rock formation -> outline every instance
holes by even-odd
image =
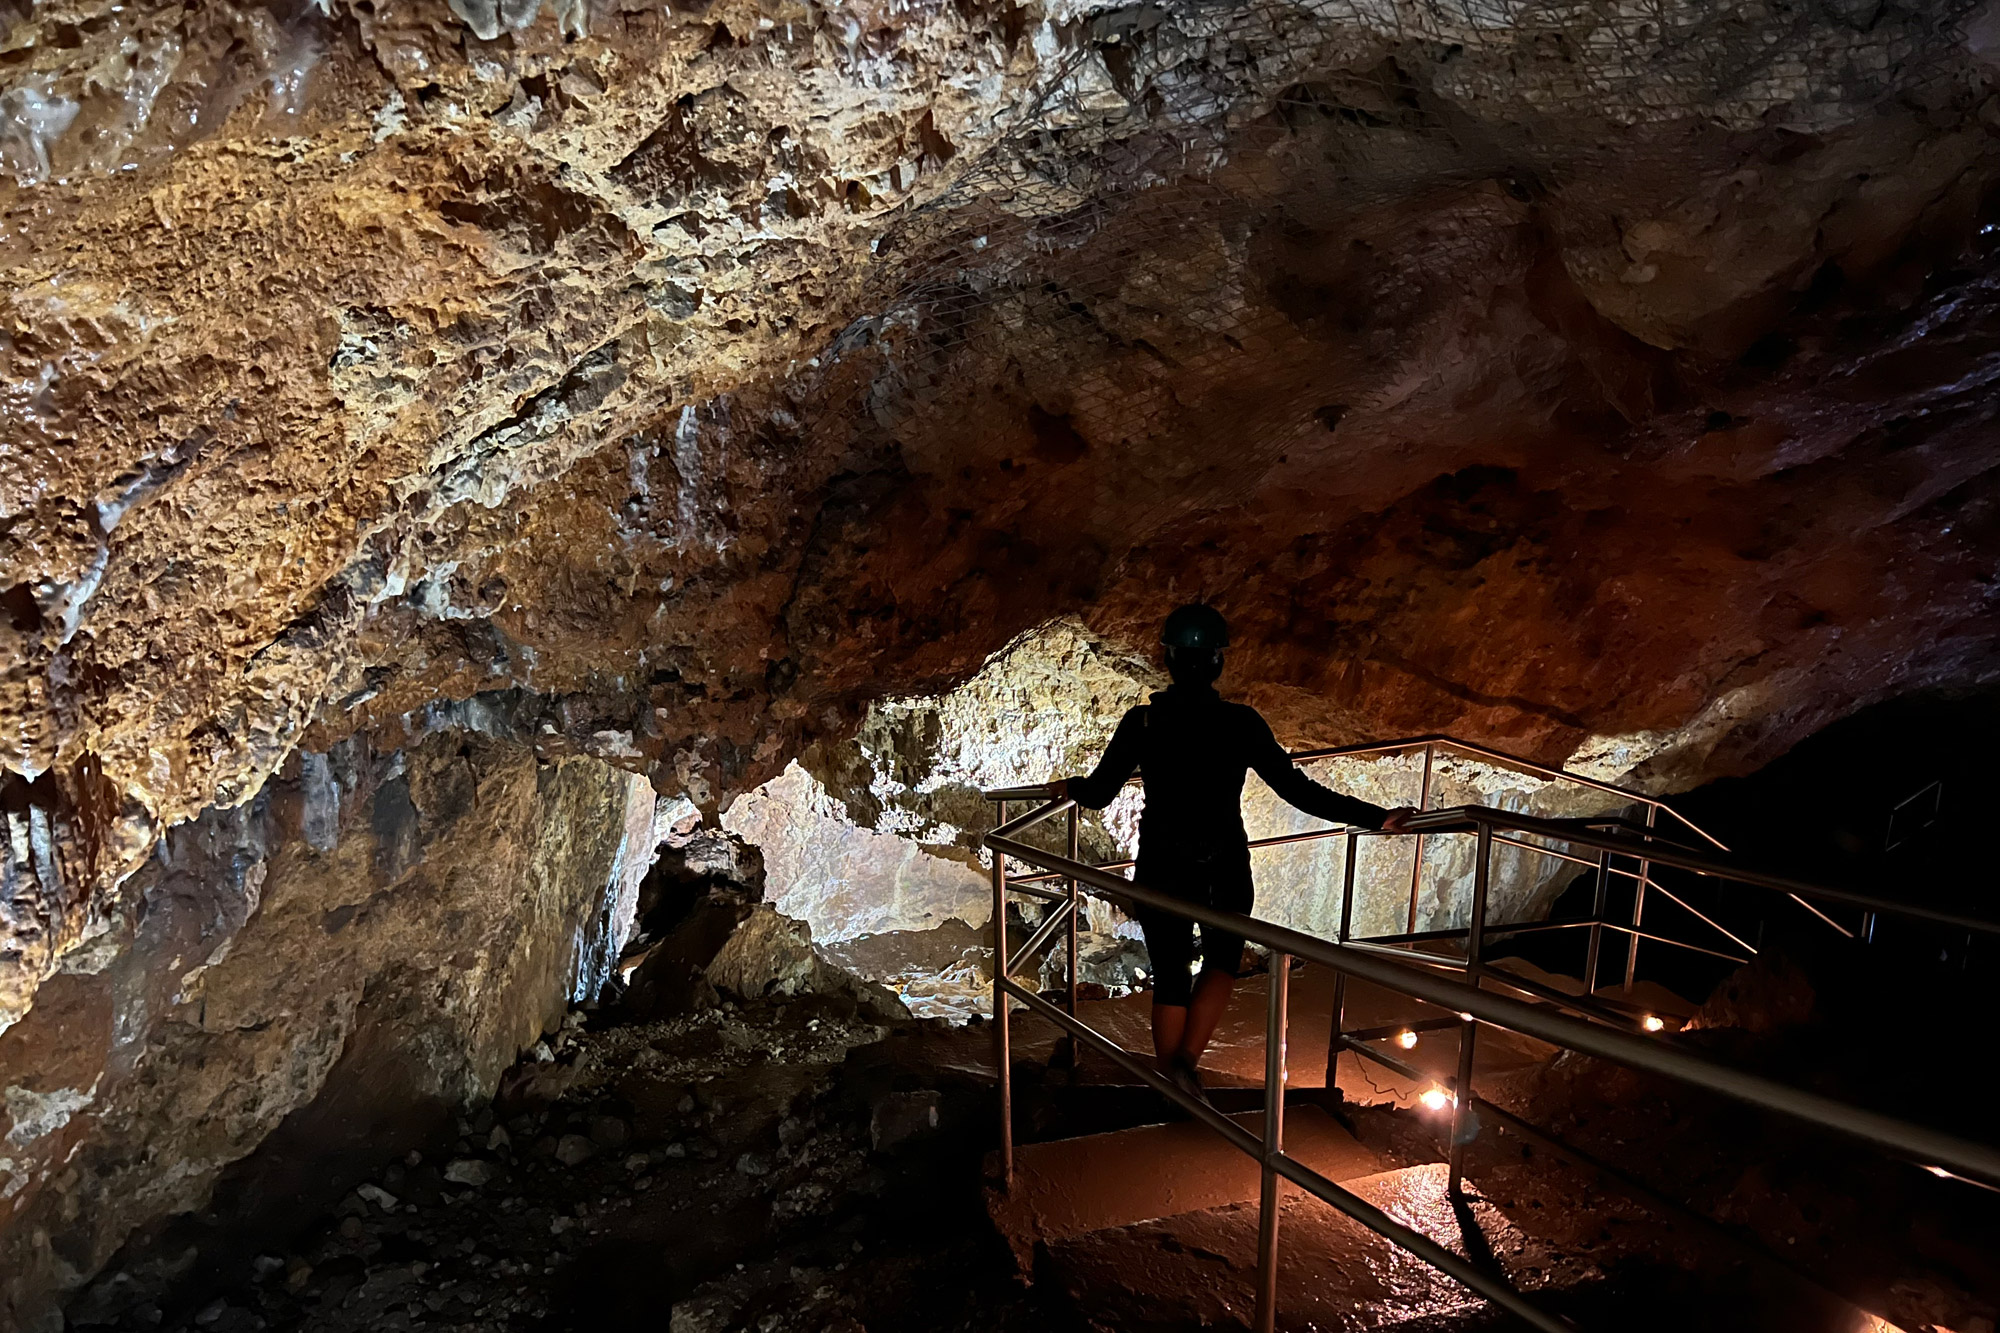
[[[291,1210],[331,1202],[357,1171],[426,1137],[452,1110],[490,1094],[499,1073],[608,971],[623,927],[606,910],[629,901],[650,850],[654,797],[644,780],[586,757],[543,766],[525,745],[452,732],[387,756],[350,742],[336,758],[306,754],[251,801],[177,828],[129,885],[135,911],[65,959],[24,1019],[0,1037],[1,1190],[10,1211],[0,1233],[0,1259],[14,1327],[37,1327],[35,1297],[75,1287],[147,1224],[198,1210],[217,1188],[255,1224],[283,1224]],[[203,1227],[185,1218],[138,1246],[153,1266],[193,1263]],[[316,792],[315,770],[342,795],[337,815]]]
[[[1098,640],[1079,622],[1058,620],[1020,637],[949,692],[925,698],[889,698],[872,703],[851,740],[819,742],[777,777],[737,799],[722,817],[725,830],[762,851],[770,899],[828,943],[888,932],[926,931],[952,921],[981,928],[991,917],[990,863],[978,842],[995,815],[984,791],[1090,770],[1125,710],[1165,683],[1157,669]],[[1340,842],[1307,842],[1258,850],[1259,915],[1296,928],[1326,935],[1338,926],[1345,848]],[[1535,778],[1466,756],[1442,755],[1434,762],[1429,807],[1480,804],[1556,818],[1617,811],[1619,797]],[[1406,930],[1414,854],[1406,843],[1364,845],[1352,925],[1362,935]],[[1384,806],[1415,805],[1424,799],[1421,753],[1316,760],[1307,768],[1319,781]],[[1464,839],[1436,839],[1428,848],[1418,888],[1417,929],[1463,925],[1468,911],[1472,850]],[[1541,918],[1575,867],[1502,847],[1495,862],[1494,922]],[[1088,860],[1106,862],[1135,858],[1143,793],[1135,786],[1103,812],[1083,815],[1079,842]],[[1255,840],[1326,827],[1282,803],[1253,773],[1245,787],[1245,828]],[[1091,899],[1084,907],[1091,928],[1106,935],[1129,926],[1111,905]]]
[[[475,1099],[603,949],[653,792],[720,814],[793,762],[867,831],[920,838],[909,772],[858,785],[840,747],[939,711],[894,703],[944,694],[1024,631],[1072,615],[1112,657],[1142,654],[1165,607],[1206,594],[1233,617],[1244,693],[1299,745],[1446,730],[1665,790],[1755,766],[1838,715],[1915,686],[1980,684],[1995,674],[1994,320],[2000,19],[1989,6],[1686,0],[1664,5],[1311,0],[1205,3],[492,0],[46,0],[0,6],[0,535],[0,749],[8,836],[0,844],[0,1307],[31,1328],[134,1230],[189,1207],[350,1062],[388,1061],[415,1101]]]

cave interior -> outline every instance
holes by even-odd
[[[1113,1330],[1779,1329],[1810,1333],[1993,1333],[2000,1315],[2000,1133],[1991,1109],[2000,936],[1990,832],[2000,784],[2000,3],[1966,0],[0,0],[0,1330],[28,1333]],[[1252,776],[1242,795],[1257,922],[1191,1104],[1151,1062],[1157,974],[1131,898],[1144,786],[1085,811],[1045,784],[1090,771],[1127,712],[1168,688],[1161,621],[1190,602],[1227,616],[1223,696],[1254,707],[1308,777],[1416,821],[1384,832],[1311,818]]]

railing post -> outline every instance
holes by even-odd
[[[1077,1011],[1080,969],[1078,916],[1080,907],[1079,897],[1080,885],[1076,879],[1071,878],[1067,881],[1069,896],[1068,946],[1068,1010],[1073,1017]],[[1067,815],[1067,838],[1068,856],[1073,861],[1079,860],[1080,836],[1078,808],[1072,804]],[[1080,1054],[1072,1043],[1072,1054]]]
[[[1592,925],[1590,931],[1583,979],[1585,998],[1593,997],[1595,993],[1600,962],[1604,922],[1607,910],[1611,855],[1610,849],[1604,849],[1600,855]]]
[[[1339,943],[1346,944],[1350,939],[1360,840],[1359,832],[1351,831],[1345,836],[1346,850],[1344,869],[1341,912],[1337,938]]]
[[[1413,933],[1417,930],[1418,901],[1426,838],[1423,833],[1416,833],[1414,844],[1409,906],[1406,933]],[[1435,745],[1427,742],[1424,753],[1424,766],[1417,810],[1420,812],[1427,810],[1431,789],[1434,752]]]
[[[1290,954],[1275,950],[1270,953],[1269,1001],[1267,1014],[1265,1104],[1260,1202],[1259,1265],[1255,1328],[1258,1333],[1274,1333],[1277,1304],[1277,1253],[1283,1182],[1276,1169],[1283,1149],[1287,1024]]]
[[[1640,941],[1639,931],[1643,923],[1646,889],[1650,874],[1650,860],[1641,860],[1638,866],[1631,926],[1633,934],[1629,935],[1623,987],[1628,994],[1633,988],[1636,976],[1636,965]],[[1658,809],[1657,804],[1648,804],[1646,824],[1649,831],[1655,828]]]
[[[1344,1031],[1344,1003],[1347,978],[1345,971],[1336,971],[1335,976],[1324,1088],[1329,1098],[1337,1097],[1337,1067],[1343,1048],[1341,1039]],[[1341,906],[1337,937],[1339,943],[1346,944],[1350,937],[1359,843],[1359,833],[1349,832],[1345,837],[1345,857]]]
[[[1472,1121],[1472,1083],[1477,1023],[1468,1016],[1462,1023],[1449,1156],[1449,1191],[1456,1196],[1461,1190],[1463,1157]],[[1491,825],[1481,822],[1477,832],[1472,912],[1469,924],[1467,951],[1467,984],[1477,990],[1482,986],[1483,942],[1489,885],[1492,838]]]
[[[1011,1059],[1009,1020],[1003,985],[1008,955],[1006,924],[1006,871],[1004,853],[992,848],[993,917],[993,1010],[1001,1123],[1001,1187],[1003,1192],[1011,1192],[1014,1173]],[[1007,823],[1007,802],[999,801],[996,828]]]

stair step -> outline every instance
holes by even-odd
[[[1164,1333],[1195,1328],[1248,1327],[1253,1320],[1257,1271],[1258,1209],[1254,1203],[1237,1203],[1049,1240],[1038,1259],[1037,1278],[1063,1291],[1091,1326],[1129,1333]],[[1485,1303],[1467,1289],[1315,1198],[1288,1187],[1281,1211],[1278,1328],[1355,1333],[1478,1313]],[[1462,1255],[1467,1251],[1442,1164],[1429,1164],[1347,1179],[1346,1187]],[[1522,1233],[1493,1207],[1475,1197],[1468,1205],[1479,1229],[1471,1248],[1482,1260],[1487,1253],[1523,1292],[1574,1287],[1602,1276],[1593,1264],[1566,1259]]]
[[[988,1190],[988,1212],[1026,1270],[1030,1266],[1036,1244],[1255,1199],[1261,1186],[1258,1163],[1199,1122],[1180,1121],[1017,1147],[1014,1186],[1010,1193]],[[1379,1172],[1382,1162],[1320,1108],[1293,1106],[1286,1111],[1286,1151],[1331,1180],[1347,1180]],[[1254,1134],[1261,1134],[1261,1110],[1230,1117]],[[989,1162],[989,1174],[997,1176],[997,1162]]]

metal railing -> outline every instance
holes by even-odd
[[[1636,977],[1642,941],[1741,965],[1760,953],[1759,948],[1659,880],[1653,872],[1658,866],[1684,864],[1655,851],[1729,850],[1722,841],[1658,797],[1445,735],[1428,735],[1394,741],[1293,752],[1292,761],[1299,765],[1339,758],[1387,757],[1421,751],[1424,760],[1415,809],[1429,813],[1437,757],[1455,756],[1577,788],[1601,792],[1644,812],[1642,820],[1611,812],[1574,819],[1552,820],[1523,815],[1519,827],[1495,834],[1494,842],[1537,857],[1577,865],[1597,872],[1594,910],[1588,917],[1484,926],[1489,937],[1590,930],[1582,976],[1586,993],[1596,993],[1606,935],[1624,938],[1623,985],[1630,992]],[[1727,863],[1709,861],[1707,866],[1727,866],[1725,877],[1778,890],[1819,922],[1847,938],[1869,935],[1878,914],[1888,912],[1978,932],[1983,922],[1773,876],[1759,876]],[[1354,936],[1344,914],[1338,941],[1366,948],[1416,946],[1469,940],[1469,926],[1419,931],[1417,925],[1426,846],[1436,830],[1414,828],[1405,930],[1391,934]],[[1527,839],[1538,836],[1580,842],[1571,835],[1581,829],[1624,830],[1645,840],[1646,847],[1619,847],[1627,865],[1601,847],[1592,859]],[[1665,898],[1707,928],[1714,937],[1707,945],[1645,928],[1649,893]],[[1253,850],[1349,836],[1355,831],[1333,826],[1249,840]],[[1610,884],[1620,878],[1633,884],[1629,920],[1608,919]],[[985,797],[1000,804],[1046,797],[1046,785],[1030,785],[987,792]],[[1845,925],[1813,901],[1860,906],[1862,915],[1854,926]],[[1010,884],[1023,890],[1064,878],[1052,872],[1011,878]],[[1344,901],[1351,900],[1356,844],[1349,840]],[[1427,954],[1413,961],[1462,968],[1455,959]],[[1131,859],[1098,863],[1104,869],[1134,869]],[[1598,1017],[1612,1017],[1603,1002],[1593,1008]],[[1070,836],[1075,849],[1076,816],[1070,813]]]
[[[1441,734],[1392,741],[1295,752],[1290,756],[1296,765],[1343,758],[1389,757],[1421,752],[1423,761],[1415,807],[1420,813],[1431,809],[1434,773],[1439,756],[1458,757],[1572,787],[1601,792],[1644,812],[1642,823],[1610,814],[1595,817],[1644,830],[1650,838],[1672,841],[1660,827],[1662,816],[1701,843],[1726,852],[1721,841],[1657,797]],[[1650,862],[1642,857],[1634,867],[1587,860],[1519,838],[1500,835],[1498,842],[1541,857],[1588,866],[1599,871],[1599,900],[1595,920],[1506,927],[1504,933],[1517,934],[1591,926],[1586,988],[1594,988],[1605,931],[1625,936],[1625,983],[1629,990],[1636,973],[1642,939],[1741,962],[1743,957],[1643,930],[1649,890],[1663,895],[1701,920],[1749,955],[1758,950],[1653,879]],[[1416,930],[1429,833],[1414,834],[1405,930],[1397,934],[1369,936],[1354,941],[1343,924],[1341,941],[1378,945],[1427,943],[1467,937],[1465,928],[1426,932]],[[1608,878],[1632,879],[1634,890],[1629,924],[1604,921]],[[1343,836],[1349,831],[1337,826],[1250,840],[1251,849],[1271,848]],[[987,792],[987,799],[1002,803],[1045,797],[1047,788],[1032,785]],[[1050,873],[1015,879],[1016,886],[1058,880],[1062,877]],[[1854,933],[1806,904],[1807,908],[1845,935]],[[1101,862],[1103,869],[1129,869],[1133,861]],[[1071,812],[1071,837],[1075,837],[1075,814]],[[1350,842],[1348,862],[1352,867],[1354,846]]]
[[[1874,1144],[1936,1173],[2000,1186],[2000,1150],[1722,1064],[1653,1036],[1638,1017],[1600,1002],[1589,986],[1580,997],[1501,969],[1486,960],[1486,942],[1496,934],[1591,926],[1588,978],[1594,976],[1601,930],[1693,948],[1684,942],[1605,920],[1605,889],[1618,856],[1638,864],[1632,874],[1643,889],[1655,864],[1783,893],[1840,929],[1815,901],[2000,935],[1998,924],[1750,869],[1659,836],[1656,800],[1620,791],[1649,804],[1645,824],[1613,818],[1550,819],[1475,806],[1420,812],[1402,835],[1339,827],[1252,842],[1253,847],[1327,836],[1347,838],[1338,939],[1331,940],[1160,894],[1117,873],[1131,862],[1091,865],[1080,860],[1076,803],[1049,799],[1051,788],[1029,786],[987,793],[999,805],[1000,823],[984,840],[992,857],[995,1025],[1002,1109],[1002,1188],[1011,1188],[1014,1156],[1009,998],[1053,1023],[1261,1162],[1257,1330],[1274,1328],[1280,1180],[1289,1180],[1534,1327],[1556,1333],[1571,1326],[1528,1301],[1503,1278],[1472,1263],[1284,1153],[1284,1122],[1290,958],[1326,965],[1336,977],[1325,1081],[1333,1088],[1340,1054],[1350,1051],[1421,1085],[1424,1074],[1372,1044],[1406,1028],[1344,1032],[1345,987],[1350,976],[1456,1015],[1424,1026],[1458,1028],[1457,1076],[1438,1087],[1453,1107],[1449,1154],[1449,1189],[1459,1192],[1475,1108],[1503,1128],[1547,1144],[1559,1154],[1620,1175],[1474,1093],[1472,1064],[1482,1023],[1677,1081]],[[1078,1019],[1077,921],[1084,891],[1125,907],[1151,909],[1241,936],[1270,952],[1263,1133],[1256,1136],[1176,1086],[1151,1065]],[[1469,835],[1477,840],[1467,927],[1358,940],[1349,934],[1361,837]],[[1494,844],[1514,844],[1598,869],[1597,911],[1593,919],[1486,927]],[[1058,1006],[1010,976],[1065,924],[1069,931],[1066,1003]],[[1486,760],[1565,778],[1565,773],[1443,738],[1295,755],[1298,761],[1449,744]],[[1039,898],[1052,909],[1019,951],[1008,952],[1008,892]],[[1068,815],[1067,856],[1029,845],[1019,835],[1062,813]],[[1417,945],[1463,936],[1466,950],[1460,958],[1412,953]],[[1046,803],[1009,821],[1008,804],[1038,798]],[[1628,1177],[1620,1177],[1652,1201],[1689,1211]],[[1009,857],[1036,870],[1010,876]],[[1688,828],[1718,850],[1721,844],[1682,819]],[[1578,847],[1598,853],[1594,861],[1574,854]],[[1524,839],[1562,843],[1567,851]]]

